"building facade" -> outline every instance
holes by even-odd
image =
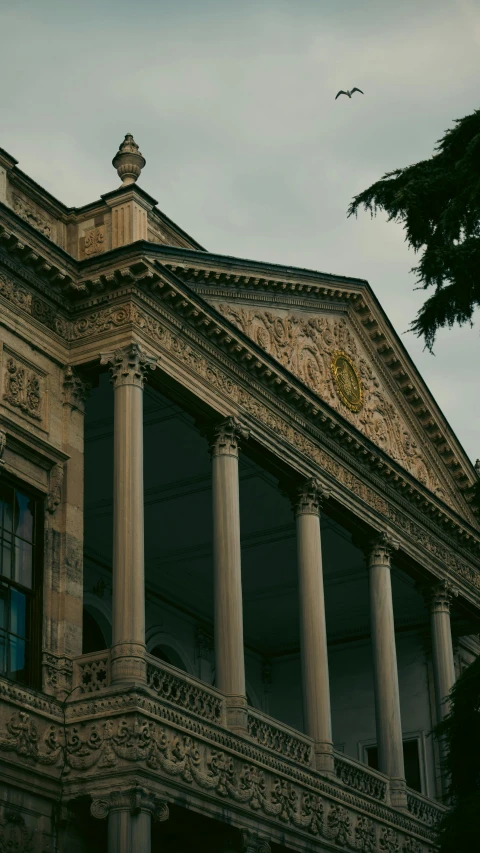
[[[0,148],[0,849],[40,853],[128,853],[334,851],[425,853],[435,849],[435,827],[444,810],[440,747],[429,734],[448,709],[446,698],[458,672],[477,655],[480,607],[479,525],[468,496],[478,476],[365,281],[211,254],[173,223],[136,182],[146,162],[129,134],[113,160],[123,185],[82,208],[67,208],[21,171],[12,157]]]

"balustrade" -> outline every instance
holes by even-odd
[[[88,654],[75,659],[73,663],[73,689],[83,694],[88,693],[94,693],[110,685],[110,649]]]
[[[214,723],[224,724],[225,712],[225,701],[223,695],[218,691],[192,676],[186,674],[150,655],[146,655],[147,661],[147,686],[156,693],[158,697]]]
[[[259,744],[266,747],[295,762],[308,766],[312,765],[313,753],[313,740],[279,722],[274,720],[255,709],[249,708],[247,716],[247,731],[249,736]]]
[[[364,764],[335,751],[334,756],[334,762],[335,776],[342,784],[376,800],[383,802],[388,802],[388,778],[383,774],[368,767]]]

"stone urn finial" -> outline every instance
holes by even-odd
[[[126,186],[135,183],[139,177],[142,169],[145,165],[146,161],[139,150],[139,147],[131,134],[126,134],[124,140],[120,146],[117,153],[112,161],[113,166],[117,169],[117,173],[122,180],[122,186]]]

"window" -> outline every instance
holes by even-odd
[[[406,783],[409,788],[422,793],[421,772],[419,750],[419,742],[417,738],[403,740],[403,749],[405,772]],[[368,766],[378,770],[378,750],[376,745],[374,746],[366,747],[367,759]]]
[[[34,642],[40,612],[39,603],[39,567],[37,559],[39,548],[38,520],[40,516],[36,499],[2,480],[0,484],[0,674],[19,682],[32,683],[39,671],[40,642]]]

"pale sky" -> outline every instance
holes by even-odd
[[[69,206],[84,204],[119,186],[111,161],[125,133],[132,132],[147,162],[139,184],[159,201],[159,208],[210,251],[368,279],[399,335],[406,330],[424,298],[409,270],[418,260],[407,248],[401,227],[364,213],[356,220],[345,217],[350,198],[389,171],[430,156],[437,141],[454,120],[480,107],[480,0],[224,0],[21,0],[0,0],[1,52],[0,145],[19,160],[19,167]],[[401,338],[472,461],[480,456],[479,323],[439,334],[433,357],[412,334]],[[338,89],[359,86],[366,94],[333,100]]]

